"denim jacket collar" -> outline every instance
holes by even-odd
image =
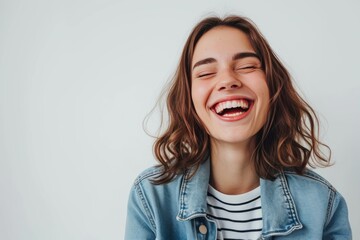
[[[299,219],[294,201],[291,195],[284,173],[280,173],[274,181],[260,179],[262,209],[263,215],[263,224],[262,237],[264,238],[276,235],[286,235],[297,229],[301,229],[303,226]],[[196,173],[192,178],[188,179],[189,175],[193,172],[190,171],[185,174],[180,187],[179,200],[179,209],[177,217],[178,221],[186,221],[196,217],[206,217],[207,204],[206,200],[210,173],[210,160],[206,160],[199,168]]]
[[[179,201],[179,211],[177,217],[178,221],[184,221],[200,216],[206,216],[207,204],[206,197],[207,199],[207,193],[210,175],[210,159],[204,162],[206,163],[201,164],[195,175],[194,175],[189,179],[189,175],[193,174],[192,170],[187,171],[183,178],[180,188]]]

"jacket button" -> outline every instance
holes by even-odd
[[[202,225],[199,226],[199,231],[200,233],[205,235],[207,232],[207,227],[206,226],[202,224]]]

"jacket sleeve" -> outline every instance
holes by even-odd
[[[125,240],[156,240],[155,231],[156,227],[153,219],[150,212],[149,207],[139,184],[139,182],[132,187],[128,201],[127,215],[125,233]]]
[[[325,226],[324,232],[323,239],[335,240],[352,240],[352,234],[350,225],[348,217],[348,210],[347,205],[344,198],[337,192],[335,192],[333,201],[329,205],[329,212],[327,224]]]

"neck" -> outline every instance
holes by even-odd
[[[252,142],[237,144],[231,144],[215,141],[211,141],[211,171],[210,184],[219,191],[226,194],[239,194],[247,192],[259,186],[259,178],[256,173],[253,162],[251,161],[251,157],[254,147],[254,143]]]

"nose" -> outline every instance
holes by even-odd
[[[237,78],[234,75],[234,74],[229,71],[227,71],[221,75],[218,84],[217,89],[220,91],[237,89],[241,87],[242,85],[241,81]]]

